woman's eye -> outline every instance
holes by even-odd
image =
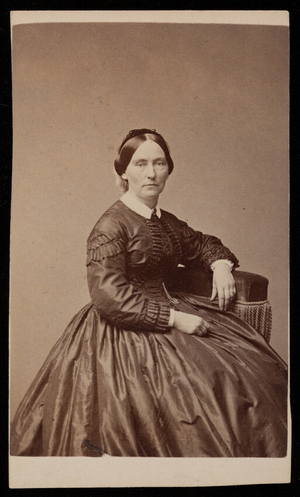
[[[142,167],[145,165],[143,162],[139,162],[135,164],[137,165],[135,166]]]
[[[166,161],[159,161],[155,164],[158,165],[160,167],[162,167],[166,165]]]

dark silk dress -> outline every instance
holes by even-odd
[[[169,275],[179,263],[189,267],[203,265],[210,271],[210,265],[218,259],[229,259],[237,266],[237,259],[217,238],[197,232],[168,212],[163,211],[160,220],[149,220],[136,213],[119,200],[101,217],[89,237],[87,262],[88,280],[92,301],[76,315],[50,353],[20,405],[12,424],[11,435],[11,454],[22,456],[103,456],[194,457],[281,457],[287,454],[287,371],[284,363],[258,332],[231,312],[221,312],[216,305],[201,297],[182,293],[169,295],[166,286]],[[206,336],[189,335],[168,326],[171,308],[200,316],[209,322],[210,330]]]

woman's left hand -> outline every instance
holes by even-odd
[[[226,264],[219,263],[215,267],[213,275],[213,285],[211,299],[209,300],[213,301],[218,295],[219,306],[220,310],[226,311],[230,302],[235,298],[236,294],[236,290],[235,283],[230,267]]]

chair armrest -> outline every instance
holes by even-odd
[[[237,293],[236,299],[231,305],[230,310],[235,314],[248,323],[264,336],[269,343],[271,335],[272,315],[271,306],[267,300],[268,284],[268,279],[260,275],[242,271],[234,270],[233,275],[235,280]],[[208,273],[203,269],[190,269],[178,266],[167,282],[168,288],[171,292],[184,292],[208,298],[210,298],[212,291],[212,273]]]
[[[208,273],[203,269],[189,269],[185,267],[177,267],[168,282],[168,287],[171,292],[185,292],[206,297],[210,297],[212,292],[212,273]],[[260,275],[243,271],[235,270],[233,274],[235,280],[237,293],[236,300],[243,302],[259,302],[267,300],[268,290],[268,279]]]

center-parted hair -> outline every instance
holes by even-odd
[[[168,165],[170,175],[174,167],[173,161],[170,155],[170,150],[168,144],[160,134],[155,131],[157,130],[142,128],[144,129],[139,129],[131,130],[126,136],[122,142],[119,148],[118,152],[118,156],[114,163],[115,170],[120,177],[125,171],[127,167],[130,162],[133,155],[140,145],[146,141],[150,140],[156,143],[161,147],[165,154]]]

